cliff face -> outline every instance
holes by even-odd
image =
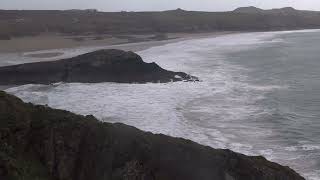
[[[0,67],[0,85],[9,85],[34,84],[47,84],[59,82],[77,82],[90,83],[107,82],[130,83],[163,82],[190,80],[196,80],[198,79],[181,72],[176,72],[168,71],[163,69],[155,63],[144,63],[140,56],[132,52],[127,52],[119,50],[100,50],[72,58],[49,62],[43,62],[24,64],[4,67]]]
[[[52,109],[48,107],[23,103],[20,99],[0,91],[0,179],[20,179],[29,180],[33,179],[46,180],[50,179],[63,180],[86,180],[91,179],[98,180],[117,179],[132,180],[213,180],[301,180],[305,179],[289,168],[268,161],[262,157],[250,157],[227,150],[213,149],[187,140],[144,132],[132,127],[122,124],[101,123],[92,116],[85,116],[76,115],[66,111]]]

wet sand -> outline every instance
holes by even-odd
[[[111,37],[104,36],[100,38],[96,38],[87,36],[72,36],[52,35],[41,35],[37,36],[32,36],[28,37],[14,38],[10,40],[0,40],[0,53],[11,53],[35,51],[54,49],[67,48],[72,48],[82,46],[87,46],[107,44],[111,44],[128,43],[128,39],[123,39]]]
[[[17,64],[34,62],[49,61],[61,59],[66,57],[69,51],[76,50],[82,48],[91,48],[93,47],[98,48],[100,47],[106,49],[121,49],[121,50],[137,52],[153,47],[181,41],[186,40],[213,37],[234,33],[237,32],[215,32],[213,33],[204,33],[192,34],[184,33],[168,34],[167,39],[154,41],[150,41],[130,43],[121,43],[111,44],[116,42],[112,41],[107,42],[105,39],[104,43],[92,43],[91,41],[91,45],[83,45],[76,43],[71,43],[71,47],[66,47],[66,44],[61,41],[60,37],[34,37],[22,38],[18,40],[11,40],[5,42],[11,45],[5,48],[6,44],[0,39],[0,67],[4,66]],[[0,90],[4,90],[16,86],[14,85],[6,86],[0,85]],[[6,57],[9,57],[12,56],[15,58],[10,58],[9,63]],[[22,47],[21,44],[24,40],[24,44]],[[36,44],[32,44],[31,42],[37,42]],[[46,44],[40,48],[41,44]],[[5,55],[2,58],[1,55]],[[29,43],[30,47],[27,46]],[[13,47],[16,45],[18,47]],[[5,49],[8,51],[3,51]],[[90,44],[88,41],[87,44]]]
[[[105,39],[100,42],[94,43],[92,39],[86,40],[81,44],[75,43],[71,43],[71,47],[66,47],[66,44],[63,44],[60,37],[53,38],[53,36],[47,37],[34,37],[22,38],[18,40],[9,40],[7,44],[0,40],[0,67],[3,66],[14,65],[18,64],[35,62],[48,61],[52,61],[61,59],[70,58],[78,55],[97,50],[102,49],[118,49],[128,51],[138,52],[153,47],[186,40],[220,36],[238,32],[215,32],[211,33],[192,33],[194,34],[184,33],[166,34],[165,39],[149,40],[154,39],[154,35],[135,35],[134,41],[132,40],[126,40],[127,43],[121,43],[118,41],[113,41]],[[19,49],[15,48],[9,48],[16,44]],[[25,44],[22,48],[21,43],[23,39]],[[122,38],[132,38],[132,36],[128,37],[123,35]],[[3,51],[4,46],[9,51]],[[7,47],[6,45],[11,43],[11,45]],[[50,44],[50,48],[46,45]],[[140,40],[136,42],[138,38]],[[38,42],[34,44],[32,42]],[[31,52],[30,49],[34,49]],[[44,46],[40,45],[44,44]],[[37,48],[42,47],[39,49]]]
[[[9,40],[0,40],[0,53],[22,53],[38,51],[59,49],[76,48],[81,47],[104,46],[108,46],[117,48],[125,50],[137,51],[154,46],[161,45],[186,39],[197,38],[227,34],[233,32],[214,32],[212,33],[172,33],[159,37],[153,34],[139,35],[131,35],[113,36],[109,35],[89,36],[73,36],[51,35],[43,35],[28,37],[16,38]],[[31,53],[26,55],[30,57],[43,58],[52,57],[61,55],[58,50],[57,52],[44,53],[36,54]]]
[[[63,55],[65,53],[59,52],[52,52],[50,53],[41,53],[29,54],[25,55],[26,57],[41,58],[47,58],[59,56]]]

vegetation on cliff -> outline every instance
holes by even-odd
[[[17,98],[0,90],[0,180],[87,180],[92,179],[97,180],[118,179],[129,180],[207,180],[301,180],[305,179],[289,168],[268,161],[262,157],[250,157],[227,150],[213,149],[184,139],[152,134],[123,124],[113,124],[100,122],[92,116],[81,116],[65,111],[23,102]]]

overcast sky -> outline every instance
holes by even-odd
[[[98,9],[102,11],[119,11],[123,10],[128,11],[143,11],[166,10],[180,8],[188,10],[216,11],[221,11],[232,10],[237,7],[248,6],[254,6],[266,9],[284,7],[293,7],[298,9],[315,10],[320,10],[320,0],[0,0],[0,9],[82,9],[93,8]]]

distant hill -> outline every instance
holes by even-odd
[[[303,17],[309,15],[307,16],[314,15],[319,15],[319,12],[311,11],[305,11],[297,10],[291,7],[286,7],[278,9],[275,9],[265,10],[251,6],[249,7],[244,7],[238,8],[233,11],[234,13],[238,13],[255,14],[259,13],[262,14],[285,15],[297,15]]]
[[[188,11],[180,9],[168,11],[156,12],[100,12],[93,10],[69,10],[65,11],[51,10],[52,11],[44,10],[35,11],[29,10],[0,10],[0,39],[9,39],[12,37],[20,36],[35,35],[46,32],[76,35],[91,34],[133,34],[156,33],[198,32],[229,31],[257,31],[288,30],[305,29],[320,28],[320,12],[312,11],[303,11],[294,9],[289,7],[278,9],[264,10],[254,7],[244,7],[228,12],[210,12]]]
[[[248,7],[241,7],[234,10],[233,12],[240,13],[261,13],[265,10],[251,6]]]

